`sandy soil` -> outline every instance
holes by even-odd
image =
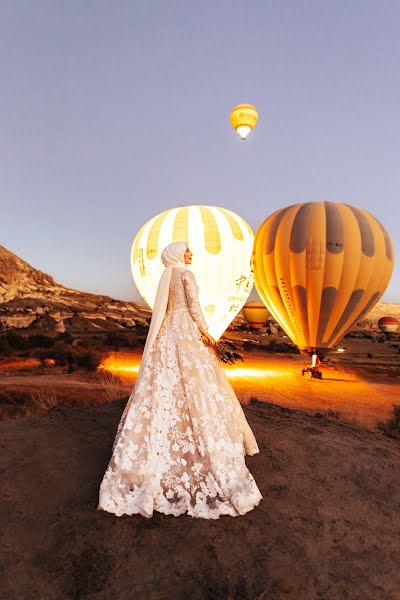
[[[398,443],[375,433],[265,403],[253,403],[243,408],[260,446],[260,454],[245,459],[263,494],[261,504],[245,516],[234,518],[226,516],[214,521],[154,514],[151,520],[138,515],[119,517],[97,510],[98,488],[108,462],[117,425],[126,402],[125,398],[96,407],[55,407],[43,415],[0,423],[2,446],[0,461],[3,474],[1,512],[2,547],[1,551],[2,597],[8,600],[154,600],[293,600],[378,600],[398,600],[400,585],[398,558],[398,532],[400,528],[400,448]]]

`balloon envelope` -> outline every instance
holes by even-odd
[[[389,234],[376,218],[364,210],[346,204],[331,202],[313,202],[293,205],[279,210],[265,220],[256,233],[253,254],[256,288],[261,298],[274,317],[301,351],[306,352],[330,348],[359,320],[368,313],[380,298],[387,287],[393,269],[394,257],[393,247]]]
[[[167,210],[155,216],[140,229],[132,245],[131,256],[131,269],[135,283],[140,293],[149,306],[153,308],[158,283],[164,268],[160,256],[163,249],[170,243],[178,241],[186,241],[193,254],[193,260],[189,268],[195,275],[199,290],[199,300],[211,334],[218,339],[242,307],[251,292],[254,280],[251,264],[254,235],[248,223],[237,214],[224,208],[209,206],[186,206]]]
[[[231,124],[236,131],[243,140],[246,139],[251,130],[255,127],[258,119],[258,114],[254,106],[247,104],[241,104],[233,108],[230,115]]]
[[[263,304],[261,300],[255,300],[246,303],[242,310],[244,316],[248,324],[254,329],[258,330],[264,325],[267,320],[269,316],[269,312],[267,308]]]
[[[392,316],[386,316],[381,318],[380,318],[378,322],[378,327],[384,332],[388,333],[392,333],[396,332],[399,326],[399,320]]]

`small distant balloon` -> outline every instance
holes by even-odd
[[[259,330],[263,327],[269,316],[269,312],[261,300],[254,300],[246,303],[242,310],[244,316],[247,322],[252,329]]]
[[[379,329],[385,333],[394,333],[398,330],[399,324],[399,320],[392,316],[383,316],[385,317],[380,318],[378,322],[378,325]]]
[[[254,106],[247,104],[240,104],[233,108],[230,115],[230,120],[233,127],[235,129],[242,140],[245,140],[251,131],[255,126],[257,122],[258,118],[258,113]]]

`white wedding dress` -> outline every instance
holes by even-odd
[[[238,400],[212,347],[202,342],[200,332],[207,328],[198,300],[198,288],[192,272],[179,268],[172,271],[167,311],[156,339],[121,417],[113,445],[112,455],[100,486],[98,508],[118,515],[139,513],[149,519],[155,511],[176,516],[186,513],[193,517],[217,519],[222,515],[238,516],[252,510],[263,497],[245,463],[245,454],[253,455],[259,452],[258,445]]]

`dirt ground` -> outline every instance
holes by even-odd
[[[366,427],[374,427],[378,421],[387,419],[391,412],[393,404],[400,404],[400,361],[396,358],[382,362],[378,359],[367,361],[356,356],[334,357],[326,364],[322,365],[323,378],[308,380],[301,375],[302,368],[309,364],[308,356],[298,355],[253,352],[245,355],[245,361],[225,370],[241,402],[246,403],[253,397],[289,408],[300,409],[310,413],[329,410],[336,411],[340,419]],[[17,361],[3,362],[0,369],[0,386],[2,390],[10,390],[28,395],[36,395],[40,391],[53,390],[58,403],[86,406],[101,404],[108,400],[130,394],[133,388],[140,360],[140,354],[121,352],[103,354],[103,363],[120,381],[114,391],[102,381],[100,373],[94,373],[78,371],[68,374],[60,367],[37,367]],[[28,406],[20,406],[15,414],[15,407],[0,406],[0,415],[3,419],[33,414],[38,411],[33,404]]]
[[[0,560],[2,576],[2,598],[9,600],[254,600],[344,600],[399,600],[398,535],[400,528],[400,448],[397,442],[373,432],[262,402],[253,402],[243,408],[259,444],[260,453],[245,459],[264,497],[254,510],[241,517],[224,516],[215,521],[155,514],[150,520],[139,515],[118,517],[97,509],[98,489],[109,459],[116,428],[126,402],[125,398],[94,407],[56,406],[44,414],[0,423],[2,450],[0,460],[3,475],[1,509],[2,542]]]

